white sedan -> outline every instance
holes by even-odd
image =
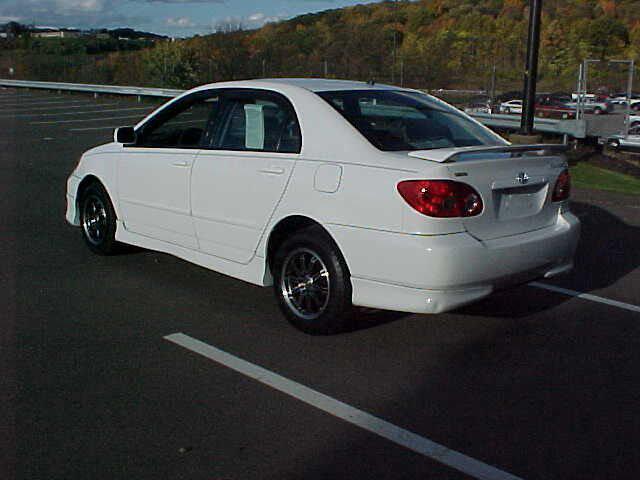
[[[348,328],[353,305],[421,313],[442,313],[482,298],[499,288],[542,277],[551,277],[572,269],[580,222],[569,210],[570,177],[560,145],[511,146],[492,131],[446,103],[417,91],[350,81],[303,79],[281,79],[210,84],[187,92],[159,108],[135,126],[116,129],[114,142],[86,151],[68,180],[66,221],[80,227],[88,248],[99,254],[111,254],[126,243],[172,254],[188,261],[261,286],[272,286],[286,319],[305,332],[326,334]]]
[[[501,113],[508,114],[522,114],[523,104],[522,100],[512,100],[501,103],[499,109]]]

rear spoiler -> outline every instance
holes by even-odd
[[[547,156],[564,153],[568,149],[568,145],[562,144],[534,144],[530,145],[492,146],[481,146],[424,150],[409,151],[408,155],[412,157],[433,161],[440,163],[452,163],[458,161],[462,161],[462,156],[469,155],[472,157],[476,157],[483,154],[510,154],[511,157],[534,156]],[[470,160],[475,158],[469,158]]]

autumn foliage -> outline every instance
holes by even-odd
[[[154,46],[137,51],[119,51],[97,54],[78,52],[46,67],[41,66],[48,54],[60,60],[62,54],[35,52],[26,45],[16,45],[2,52],[0,69],[12,62],[17,65],[17,75],[26,78],[177,87],[186,87],[207,82],[245,78],[290,76],[294,77],[323,76],[398,83],[423,88],[488,88],[494,66],[498,85],[503,90],[520,86],[526,47],[528,2],[521,0],[423,0],[375,3],[305,15],[250,31],[227,31],[170,42],[156,42]],[[540,81],[544,89],[571,89],[575,83],[579,62],[585,58],[632,58],[640,62],[640,10],[637,0],[545,0],[541,41]]]

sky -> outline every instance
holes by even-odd
[[[42,26],[77,28],[81,29],[127,27],[178,37],[182,37],[210,33],[222,24],[242,24],[244,28],[257,28],[268,22],[290,18],[302,14],[364,3],[371,3],[372,0],[114,0],[0,0],[0,23],[11,21]]]

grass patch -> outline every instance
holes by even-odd
[[[630,194],[640,195],[640,179],[627,175],[598,167],[585,162],[581,162],[571,168],[572,184],[580,188],[595,189]]]

